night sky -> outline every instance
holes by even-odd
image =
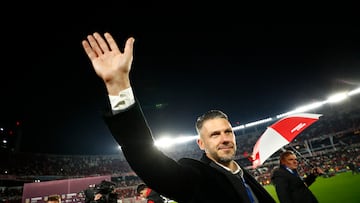
[[[130,18],[122,25],[121,17],[104,22],[80,17],[73,21],[47,23],[40,19],[24,20],[15,25],[8,25],[11,31],[3,33],[4,61],[0,73],[0,90],[1,94],[0,117],[2,122],[20,121],[22,130],[21,151],[30,152],[66,154],[112,154],[117,152],[117,145],[102,120],[102,113],[106,105],[106,93],[104,85],[96,75],[81,45],[81,41],[94,31],[111,33],[121,47],[129,35],[135,37],[135,49],[133,67],[131,75],[134,89],[155,136],[163,133],[180,134],[195,134],[194,122],[197,116],[210,109],[220,109],[227,113],[234,125],[242,124],[272,116],[291,110],[297,106],[318,100],[325,100],[329,94],[344,90],[351,90],[360,86],[360,24],[275,24],[271,23],[257,24],[244,24],[240,22],[230,22],[225,26],[198,26],[186,23],[169,25],[164,22],[156,24],[136,23],[132,24]]]

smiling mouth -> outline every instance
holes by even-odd
[[[225,147],[219,147],[219,150],[232,150],[234,148],[232,147],[229,146]]]

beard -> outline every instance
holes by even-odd
[[[235,157],[235,153],[233,154],[229,154],[225,156],[218,156],[218,162],[224,164],[226,164],[232,161],[232,159],[233,161]]]
[[[229,163],[233,160],[234,160],[235,156],[236,149],[235,149],[230,153],[221,153],[221,154],[216,151],[214,151],[206,150],[209,155],[214,158],[216,162],[220,163],[225,165]]]

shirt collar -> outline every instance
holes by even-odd
[[[229,168],[219,163],[214,161],[215,163],[225,169],[233,174],[236,174],[240,172],[242,173],[242,171],[240,167],[237,163],[236,161],[233,161],[237,169],[234,171],[233,171]]]

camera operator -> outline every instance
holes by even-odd
[[[112,182],[103,180],[100,184],[92,186],[91,186],[87,189],[84,191],[85,197],[85,203],[117,203],[117,199],[118,199],[117,195],[115,192],[116,184]]]

